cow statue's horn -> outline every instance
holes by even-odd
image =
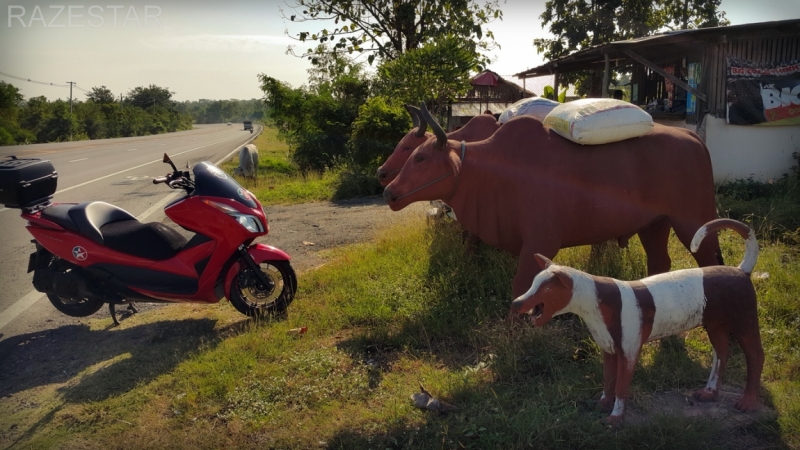
[[[429,124],[433,130],[437,138],[437,148],[442,149],[444,148],[447,142],[447,136],[445,132],[438,123],[433,117],[428,110],[424,102],[421,102],[420,106],[422,117],[427,124]]]
[[[427,123],[421,120],[421,114],[419,108],[408,104],[404,104],[405,108],[411,116],[413,125],[418,130],[414,133],[416,137],[424,137],[427,129]]]

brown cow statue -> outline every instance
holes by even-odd
[[[412,118],[414,128],[401,139],[390,156],[377,171],[377,176],[381,185],[385,187],[396,177],[411,154],[418,146],[424,143],[434,135],[426,132],[427,122],[421,120],[420,110],[414,106],[404,105]],[[470,142],[483,140],[489,137],[499,128],[500,124],[493,116],[480,115],[472,118],[464,127],[449,134],[449,138],[454,140]]]
[[[538,253],[552,259],[561,248],[601,243],[638,234],[647,255],[648,275],[670,271],[671,262],[667,249],[670,226],[687,249],[695,232],[704,224],[716,218],[714,189],[710,156],[702,140],[689,130],[656,124],[653,131],[642,137],[601,145],[585,146],[568,141],[547,129],[536,118],[521,116],[508,121],[488,139],[471,143],[450,140],[422,104],[422,115],[436,135],[414,151],[395,180],[385,188],[384,197],[391,209],[397,211],[416,201],[441,199],[452,207],[462,225],[485,242],[520,257],[512,294],[517,297],[527,291],[540,268],[533,256]],[[721,264],[718,240],[710,235],[693,255],[699,266]]]

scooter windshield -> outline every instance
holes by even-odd
[[[205,161],[195,165],[193,169],[195,184],[194,195],[217,197],[230,199],[243,204],[251,208],[256,208],[256,204],[251,194],[223,171],[209,162]]]

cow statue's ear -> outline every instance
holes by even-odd
[[[542,255],[538,253],[534,255],[535,260],[537,261],[541,269],[544,270],[551,266],[553,264],[551,260]]]
[[[451,152],[447,155],[449,164],[452,170],[456,177],[459,176],[462,165],[462,160],[457,156],[455,152]]]

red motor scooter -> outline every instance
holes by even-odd
[[[116,324],[115,305],[127,305],[135,311],[134,302],[215,303],[226,296],[237,310],[249,316],[282,314],[294,298],[297,286],[296,276],[290,264],[290,256],[281,250],[264,244],[252,244],[253,240],[268,233],[268,221],[261,205],[254,196],[221,170],[209,162],[201,162],[193,167],[194,180],[188,171],[179,171],[165,153],[163,161],[173,168],[172,174],[152,180],[154,184],[166,183],[171,189],[184,189],[187,195],[168,204],[164,209],[167,216],[183,228],[196,234],[188,240],[175,230],[158,222],[143,223],[121,208],[102,202],[91,202],[76,204],[50,204],[57,175],[49,161],[14,159],[2,163],[19,167],[14,171],[0,170],[0,195],[5,206],[22,208],[22,218],[28,221],[27,229],[35,237],[36,251],[30,256],[28,272],[33,272],[33,284],[36,290],[46,293],[49,300],[59,311],[70,316],[83,317],[95,313],[107,302]],[[28,161],[44,163],[44,169],[24,171]]]

